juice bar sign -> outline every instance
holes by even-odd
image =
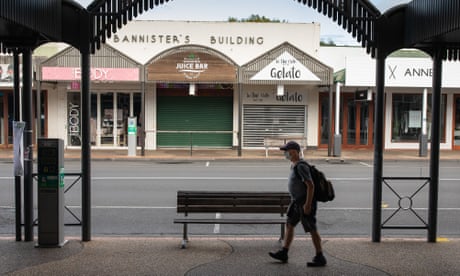
[[[260,71],[251,78],[251,80],[263,80],[286,81],[320,81],[320,79],[307,68],[299,61],[287,52],[283,52],[279,57],[274,60],[267,66]]]
[[[185,78],[193,80],[199,78],[200,74],[208,70],[208,63],[204,63],[200,61],[200,59],[197,55],[193,54],[191,54],[184,58],[182,62],[176,64],[176,70],[180,73],[184,74]]]

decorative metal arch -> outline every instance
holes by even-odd
[[[371,3],[366,0],[296,0],[301,4],[311,7],[321,13],[331,18],[341,26],[361,43],[373,57],[377,46],[375,31],[376,22],[381,14]],[[146,11],[170,1],[168,0],[100,0],[94,2],[87,8],[91,15],[91,20],[93,33],[91,39],[91,48],[93,52],[100,47],[101,43],[105,43],[106,38],[110,38],[112,33],[114,33],[129,21]]]

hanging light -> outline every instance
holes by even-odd
[[[278,84],[277,87],[277,96],[284,96],[284,85],[282,84]]]
[[[190,96],[194,96],[195,95],[196,87],[194,83],[190,83],[189,86],[189,94]]]

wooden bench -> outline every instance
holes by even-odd
[[[177,191],[177,213],[183,213],[185,217],[174,219],[174,223],[183,224],[183,239],[181,244],[181,248],[185,248],[188,241],[187,224],[277,224],[281,225],[281,233],[280,240],[284,239],[284,228],[286,220],[284,216],[291,200],[290,195],[286,192],[256,192],[214,191]],[[270,218],[190,218],[189,215],[193,213],[251,213],[278,214],[278,217]]]
[[[279,149],[279,147],[285,144],[289,141],[295,141],[300,145],[301,151],[301,157],[304,158],[303,149],[306,149],[307,145],[307,140],[305,136],[270,136],[268,137],[264,137],[264,144],[266,155],[267,158],[268,156],[268,152],[270,148],[275,148]]]

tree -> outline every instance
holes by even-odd
[[[230,17],[228,18],[228,22],[250,22],[265,23],[269,22],[274,23],[282,23],[280,22],[286,23],[287,21],[285,20],[281,21],[278,19],[270,19],[264,16],[263,16],[252,14],[247,18],[239,19],[235,17]]]

